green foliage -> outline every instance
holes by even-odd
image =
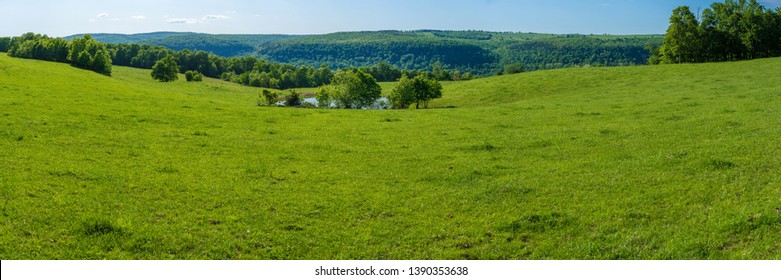
[[[302,105],[302,100],[299,94],[294,90],[290,90],[289,94],[285,97],[285,106],[290,107],[298,107]]]
[[[95,40],[89,35],[84,35],[84,38],[76,38],[71,41],[67,58],[74,66],[85,69],[89,69],[102,74],[109,76],[111,75],[112,67],[112,61],[105,44],[99,42]]]
[[[492,75],[504,65],[518,63],[524,65],[527,70],[536,70],[600,64],[608,66],[645,64],[651,54],[643,48],[648,44],[661,45],[661,36],[599,36],[505,33],[474,31],[441,31],[422,30],[412,31],[346,32],[323,35],[305,36],[266,43],[259,48],[258,55],[269,60],[300,65],[327,65],[332,68],[367,67],[384,63],[403,70],[421,70],[432,71],[438,61],[442,70],[475,73],[482,76]],[[399,73],[387,80],[372,73],[380,81],[392,81],[401,77]],[[436,77],[442,82],[451,78]],[[418,74],[407,73],[410,78]]]
[[[647,63],[650,53],[644,46],[651,45],[656,46],[662,44],[662,38],[657,36],[642,36],[608,37],[577,35],[562,35],[557,37],[538,38],[534,40],[518,41],[511,41],[497,48],[496,52],[500,55],[502,65],[519,63],[524,67],[524,71],[530,71],[594,65],[618,66],[642,65]]]
[[[148,44],[165,47],[178,51],[189,50],[206,52],[225,57],[234,57],[250,54],[271,61],[316,67],[326,65],[332,69],[360,68],[380,81],[394,81],[400,78],[400,73],[388,76],[365,69],[385,63],[401,70],[430,71],[438,60],[445,71],[475,74],[482,76],[492,75],[507,64],[522,63],[526,71],[599,64],[607,66],[632,65],[645,64],[651,53],[643,48],[649,44],[657,46],[662,44],[662,36],[553,35],[549,34],[467,31],[418,30],[414,31],[344,32],[322,35],[299,36],[283,35],[218,35],[163,32],[131,35],[99,34],[93,35],[100,41],[117,44]],[[330,79],[321,79],[314,86],[327,84]],[[150,68],[153,63],[163,57],[159,57],[143,68]],[[217,78],[201,69],[197,69],[207,76]],[[407,73],[408,77],[418,76],[418,73]],[[282,71],[277,79],[282,80]]]
[[[179,51],[174,51],[166,48],[133,44],[118,44],[108,46],[116,56],[115,61],[117,65],[145,68],[150,68],[159,60],[169,55],[174,56],[181,72],[196,71],[207,77],[218,78],[249,86],[278,89],[284,89],[317,86],[329,83],[333,73],[326,66],[316,69],[307,66],[299,67],[264,61],[256,58],[247,56],[243,57],[226,58],[200,51],[191,51],[187,49]]]
[[[19,37],[15,37],[7,41],[9,55],[15,57],[44,60],[58,62],[69,62],[73,65],[80,68],[91,70],[104,75],[111,76],[112,61],[105,45],[96,41],[86,34],[83,38],[74,39],[71,43],[61,38],[50,38],[45,35],[31,33],[27,33]]]
[[[728,61],[781,56],[781,12],[767,9],[754,0],[746,1],[739,1],[727,0],[723,3],[714,3],[702,12],[700,22],[687,6],[676,7],[670,20],[671,24],[665,37],[664,45],[658,50],[658,57],[652,58],[651,62],[668,63],[706,62]]]
[[[334,94],[333,92],[339,89],[335,87],[330,85],[326,86],[319,87],[315,94],[315,98],[317,102],[319,108],[330,108],[333,100],[332,96],[337,96],[340,94]]]
[[[8,52],[11,47],[12,42],[12,38],[8,37],[0,37],[0,52]]]
[[[68,42],[60,38],[50,38],[45,35],[30,33],[28,33],[19,37],[11,38],[4,40],[9,55],[15,57],[61,62],[68,62],[68,56],[69,46]]]
[[[425,108],[428,108],[430,101],[442,97],[442,86],[437,80],[429,78],[423,75],[417,76],[410,80],[405,74],[398,82],[391,92],[388,98],[391,103],[393,108],[398,109],[407,109],[412,103],[416,103],[416,109],[419,109],[421,102]]]
[[[700,55],[698,47],[702,43],[700,40],[701,36],[699,32],[697,19],[687,6],[682,6],[675,9],[670,19],[670,25],[665,36],[663,47],[661,49],[661,53],[664,63],[679,63],[695,61]]]
[[[334,75],[332,68],[350,68],[356,65],[362,71],[371,75],[381,82],[398,80],[402,74],[413,77],[423,74],[440,81],[470,80],[476,77],[473,73],[488,75],[504,72],[499,65],[524,64],[524,70],[533,70],[592,65],[627,65],[644,64],[650,55],[645,45],[658,45],[656,36],[596,36],[499,33],[472,31],[436,31],[425,30],[406,32],[390,31],[341,33],[311,36],[295,36],[285,39],[257,40],[262,53],[257,56],[267,59],[301,66],[287,65],[246,56],[227,58],[208,53],[193,40],[188,43],[194,50],[187,48],[176,51],[157,46],[138,45],[127,36],[103,34],[99,37],[125,43],[109,45],[109,50],[116,65],[150,68],[159,60],[170,54],[175,56],[181,71],[198,71],[207,77],[218,78],[253,87],[280,89],[317,87],[329,84]],[[143,38],[172,40],[190,40],[204,34],[175,34],[139,34]],[[236,39],[230,35],[211,35],[206,37],[225,42]],[[203,44],[211,44],[208,39]]]
[[[392,108],[397,109],[408,109],[411,104],[415,102],[416,95],[414,86],[412,80],[405,75],[403,75],[398,81],[392,90],[388,98],[391,103]]]
[[[120,34],[91,34],[95,39],[102,42],[114,44],[134,44],[158,46],[177,51],[188,49],[202,51],[225,57],[235,57],[245,55],[249,55],[260,45],[264,43],[278,40],[282,40],[297,37],[294,35],[218,35],[184,32],[156,32],[150,33],[128,35]],[[73,35],[65,38],[78,37],[82,35]]]
[[[524,69],[522,65],[518,63],[514,63],[512,64],[508,64],[504,66],[504,70],[503,74],[515,74],[524,72]]]
[[[382,90],[374,78],[370,75],[360,70],[355,69],[338,71],[334,76],[332,83],[335,89],[329,92],[329,96],[337,103],[337,107],[349,109],[359,109],[369,107],[377,101],[381,96]]]
[[[185,74],[186,81],[191,82],[199,82],[203,81],[203,75],[199,72],[195,70],[188,70],[190,71],[186,71]]]
[[[278,93],[277,92],[264,89],[260,95],[265,101],[267,106],[271,106],[275,105],[278,97]]]
[[[178,76],[179,70],[177,63],[172,55],[169,55],[159,61],[152,67],[152,71],[151,76],[155,79],[161,82],[170,82],[178,80]]]
[[[0,56],[0,155],[0,206],[0,259],[248,259],[455,259],[779,259],[781,216],[774,209],[779,208],[781,101],[778,95],[781,75],[781,58],[739,62],[635,67],[567,69],[483,78],[467,82],[442,82],[444,97],[431,102],[439,110],[295,110],[250,106],[260,90],[214,79],[198,83],[160,83],[149,78],[149,71],[115,66],[112,80],[62,64]],[[68,143],[67,149],[51,143]]]

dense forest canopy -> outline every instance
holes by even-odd
[[[250,55],[257,51],[258,46],[268,42],[292,38],[296,37],[296,35],[217,35],[187,32],[156,32],[130,35],[120,34],[92,34],[91,36],[97,40],[105,43],[118,44],[133,44],[161,46],[177,51],[186,49],[193,50],[200,50],[212,53],[221,56],[230,57]],[[83,34],[79,34],[65,37],[65,39],[70,40],[74,38],[83,36]]]
[[[727,0],[723,3],[715,2],[708,8],[702,11],[701,15],[695,15],[688,6],[681,6],[675,9],[670,19],[670,24],[662,46],[654,51],[650,62],[654,64],[663,63],[681,63],[730,61],[781,56],[781,8],[774,10],[765,8],[755,0]]]
[[[160,32],[134,35],[106,34],[96,34],[92,36],[100,42],[162,46],[177,51],[186,49],[203,51],[226,57],[233,57],[249,55],[269,61],[304,66],[319,67],[325,65],[332,69],[369,67],[384,62],[398,69],[433,71],[435,62],[443,69],[482,76],[493,75],[503,70],[506,64],[522,64],[526,70],[536,70],[591,65],[619,66],[645,64],[652,53],[645,47],[661,45],[663,37],[659,35],[629,36],[594,35],[564,35],[529,33],[466,31],[419,30],[415,31],[383,31],[343,32],[321,35],[213,35],[209,34]]]
[[[268,60],[303,65],[326,65],[333,68],[356,67],[374,65],[383,61],[401,69],[422,69],[433,71],[433,65],[438,61],[443,69],[456,70],[484,76],[500,72],[506,64],[522,63],[527,70],[547,69],[601,64],[607,66],[636,65],[645,64],[651,54],[645,47],[649,45],[657,46],[662,43],[662,36],[551,35],[547,34],[470,31],[444,31],[423,30],[411,31],[347,32],[322,35],[305,36],[269,42],[260,46],[257,55]]]

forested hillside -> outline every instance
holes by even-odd
[[[91,35],[97,40],[105,43],[120,44],[135,44],[161,46],[177,51],[186,49],[193,50],[200,50],[213,53],[220,56],[231,57],[247,55],[252,55],[260,45],[268,42],[296,37],[295,35],[217,35],[185,32],[187,33],[167,32],[150,33],[129,35],[119,34],[97,34]],[[65,37],[69,40],[73,38],[82,36],[82,34]]]
[[[332,68],[356,67],[374,65],[382,61],[403,69],[418,69],[433,70],[435,62],[440,62],[443,69],[471,72],[482,76],[494,74],[502,70],[504,65],[519,63],[527,70],[547,69],[589,65],[619,66],[645,64],[651,53],[647,50],[647,46],[659,46],[662,42],[662,36],[606,36],[584,35],[561,35],[522,33],[508,33],[473,31],[448,31],[423,30],[413,31],[350,32],[308,36],[270,42],[261,46],[257,54],[262,58],[279,62],[314,66],[324,64]]]
[[[383,61],[401,69],[416,70],[434,70],[434,66],[438,61],[443,69],[484,76],[496,74],[509,64],[521,64],[525,70],[536,70],[591,65],[617,66],[645,64],[651,54],[647,47],[662,45],[663,36],[554,35],[547,34],[498,32],[419,30],[410,31],[343,32],[323,35],[221,35],[163,32],[133,35],[97,34],[93,36],[96,40],[107,43],[134,43],[161,46],[174,50],[200,50],[228,57],[249,55],[275,62],[318,67],[325,65],[333,69],[353,67],[372,66]]]

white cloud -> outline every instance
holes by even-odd
[[[135,20],[145,20],[146,18],[146,17],[142,15],[137,15],[139,16],[132,16],[131,18]]]
[[[110,15],[107,13],[99,13],[101,14],[97,14],[96,17],[100,18],[107,17]]]
[[[202,20],[225,20],[230,19],[230,17],[223,15],[207,15],[203,17]]]
[[[200,21],[196,19],[192,18],[172,18],[167,20],[166,19],[166,23],[171,24],[195,24],[200,23]]]

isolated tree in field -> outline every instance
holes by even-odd
[[[152,72],[151,74],[153,78],[162,82],[167,82],[176,81],[178,78],[179,69],[174,57],[171,55],[169,55],[157,62],[152,68]]]
[[[278,97],[278,93],[270,91],[271,90],[264,89],[261,94],[261,97],[265,100],[267,105],[270,106],[274,105],[275,104]]]

